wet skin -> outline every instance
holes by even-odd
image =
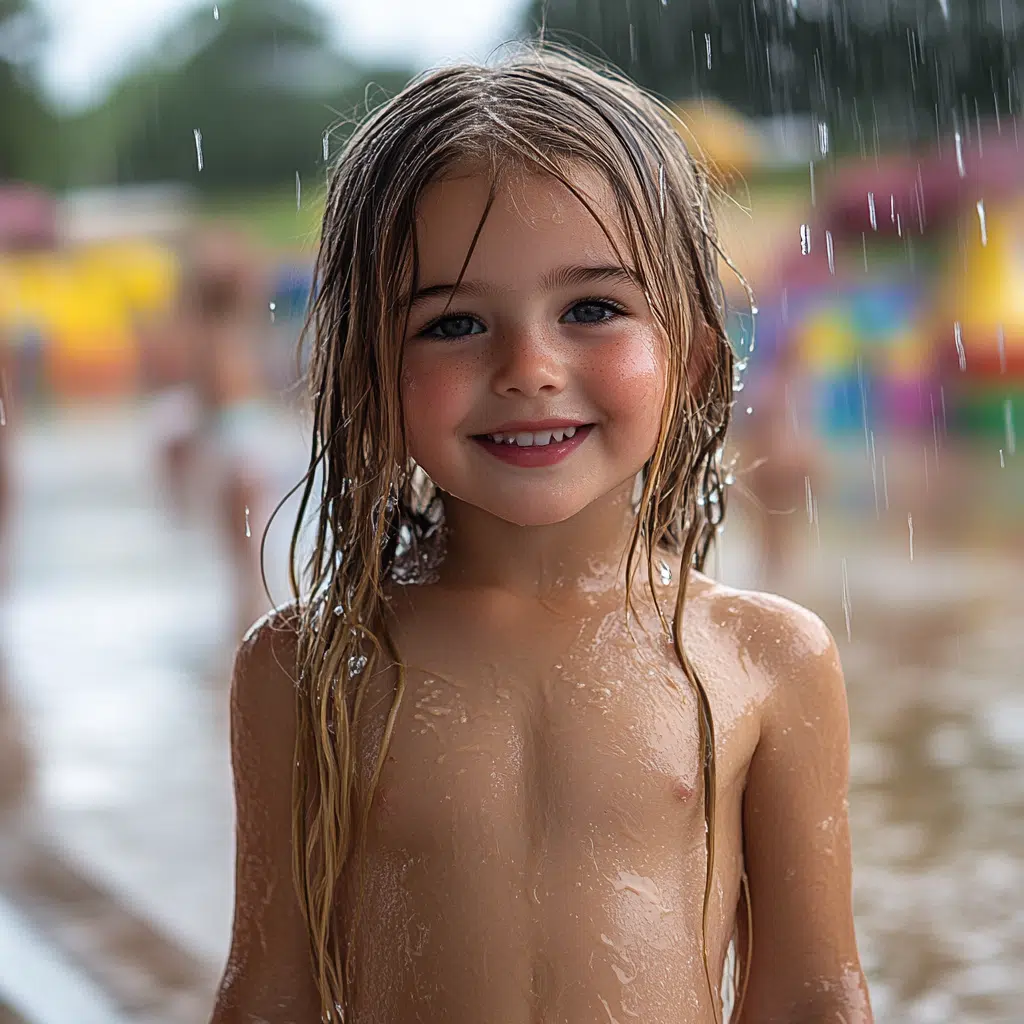
[[[402,385],[410,449],[444,494],[448,546],[438,582],[393,589],[385,609],[406,673],[406,688],[369,822],[350,1024],[507,1022],[511,1024],[704,1024],[717,1018],[704,970],[702,915],[706,864],[696,699],[652,610],[654,596],[640,578],[633,591],[639,619],[628,632],[620,557],[629,539],[633,477],[655,448],[663,374],[660,344],[642,293],[626,274],[568,280],[563,268],[614,266],[619,255],[571,197],[534,175],[501,190],[466,273],[473,285],[451,309],[442,293],[415,305]],[[749,875],[755,951],[741,1024],[863,1024],[870,1016],[852,925],[847,810],[848,727],[844,686],[834,643],[819,619],[782,599],[730,590],[695,574],[689,589],[682,642],[708,688],[716,730],[716,854],[706,939],[715,989],[735,922],[741,871]],[[291,786],[294,732],[294,636],[285,611],[258,627],[240,650],[232,693],[233,750],[238,816],[236,911],[232,949],[214,1020],[219,1024],[319,1020],[306,931],[291,884]],[[427,192],[418,224],[423,286],[456,281],[487,194],[487,183],[469,172]],[[563,418],[594,425],[582,443],[559,463],[530,469],[505,464],[473,439],[511,422]],[[393,665],[372,676],[358,727],[358,771],[368,779],[398,679]],[[336,912],[343,934],[353,922],[357,877],[350,868],[340,886]],[[614,206],[599,182],[581,173],[580,182],[614,227]],[[670,615],[676,583],[655,583]],[[599,309],[606,298],[619,310],[612,317]]]
[[[369,825],[354,1021],[402,1024],[423,1021],[583,1022],[639,1019],[660,1024],[714,1021],[703,970],[701,920],[704,874],[704,824],[698,786],[696,704],[668,646],[652,629],[649,598],[638,601],[653,636],[637,650],[625,634],[618,590],[590,595],[585,627],[571,611],[435,586],[402,591],[393,601],[402,646],[408,663],[407,688]],[[755,942],[744,1021],[871,1021],[850,915],[850,868],[845,796],[847,750],[845,702],[834,644],[818,618],[782,599],[727,589],[695,575],[684,630],[687,645],[708,689],[716,721],[718,765],[716,859],[708,933],[709,961],[717,981],[733,926],[741,864],[750,875]],[[304,1022],[318,1019],[306,934],[290,880],[290,774],[295,695],[286,667],[294,660],[294,636],[286,613],[277,613],[253,632],[239,654],[233,694],[233,742],[238,808],[238,867],[233,947],[214,1021]],[[361,774],[366,779],[397,677],[388,669],[372,679],[361,729]],[[354,877],[350,872],[337,908],[343,927],[352,920]],[[465,625],[459,645],[439,626],[452,616]]]

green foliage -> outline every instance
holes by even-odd
[[[531,34],[544,21],[547,35],[607,58],[648,88],[674,99],[696,95],[716,95],[749,114],[762,116],[811,112],[862,145],[873,145],[875,134],[896,141],[951,128],[976,117],[1020,110],[1024,69],[1024,0],[598,0],[534,0],[526,18]]]
[[[100,106],[84,114],[70,127],[69,146],[75,156],[69,168],[69,184],[123,183],[172,180],[189,182],[203,190],[292,186],[296,173],[310,188],[323,178],[323,133],[340,120],[350,120],[364,109],[364,97],[370,77],[387,95],[403,87],[409,75],[393,70],[373,75],[329,47],[325,19],[301,0],[227,0],[215,21],[207,3],[160,39],[152,57],[127,75]]]
[[[0,181],[7,179],[40,180],[54,160],[55,139],[53,114],[41,96],[36,75],[37,62],[46,38],[46,26],[38,8],[29,0],[0,0]]]

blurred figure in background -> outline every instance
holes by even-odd
[[[744,475],[744,482],[755,507],[754,512],[760,547],[761,585],[769,589],[784,589],[789,580],[800,523],[815,516],[814,496],[817,492],[822,463],[814,434],[808,423],[801,426],[801,412],[807,418],[805,374],[796,344],[782,344],[759,381],[751,398],[753,411],[743,426],[743,461],[750,468]]]
[[[197,492],[211,499],[217,527],[227,548],[233,579],[236,631],[240,633],[266,610],[259,557],[260,541],[270,511],[265,506],[268,472],[257,431],[264,415],[268,389],[262,356],[269,284],[253,244],[225,227],[202,232],[193,242],[186,261],[179,313],[150,338],[148,365],[154,391],[153,424],[163,476],[174,508],[180,515],[189,509]]]

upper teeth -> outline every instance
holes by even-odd
[[[496,443],[515,444],[522,446],[541,446],[546,445],[553,441],[558,442],[573,437],[576,431],[577,427],[568,427],[535,432],[501,433],[495,433],[487,436]]]

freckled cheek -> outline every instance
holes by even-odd
[[[634,341],[606,349],[603,358],[594,362],[590,368],[591,393],[599,403],[604,414],[634,444],[641,442],[652,450],[656,443],[665,391],[665,361],[658,351],[645,342]]]
[[[471,411],[476,390],[474,368],[467,360],[411,358],[407,357],[402,376],[402,395],[406,426],[413,457],[417,457],[416,452],[435,445],[440,440],[458,431]]]

